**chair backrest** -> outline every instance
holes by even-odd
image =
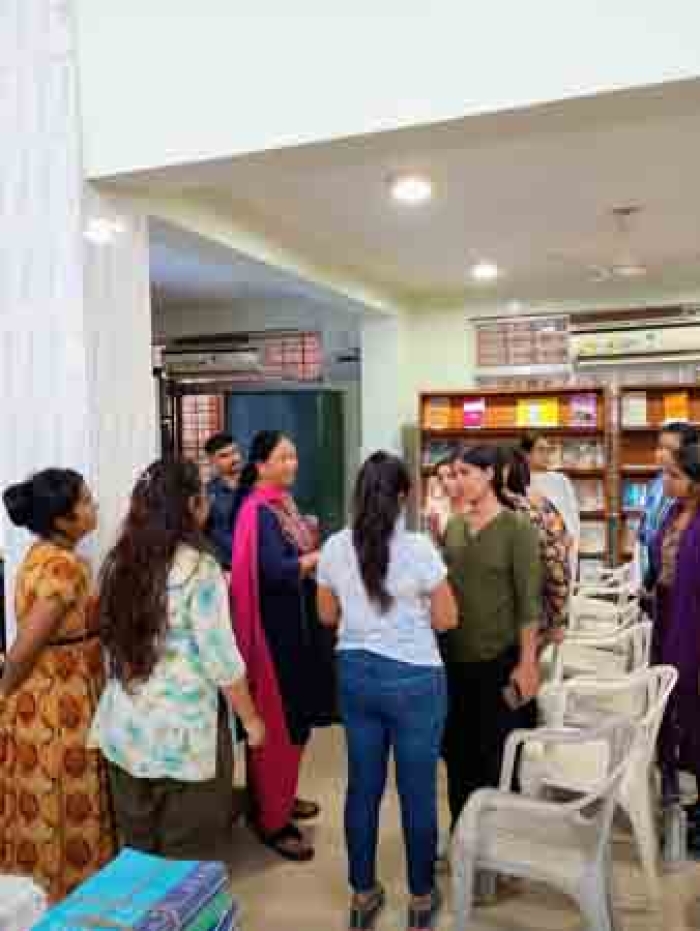
[[[634,722],[637,728],[636,745],[650,758],[653,753],[665,709],[678,677],[677,671],[672,666],[656,666],[637,670],[631,674],[610,679],[587,677],[572,678],[552,691],[559,693],[553,696],[552,707],[554,711],[553,725],[558,726],[572,725],[578,719],[588,722],[592,720],[599,722],[607,716],[625,716]]]
[[[629,562],[613,567],[601,567],[597,573],[590,573],[585,580],[580,581],[577,586],[578,591],[590,587],[615,587],[632,583],[635,579],[635,575],[633,563]]]
[[[584,634],[571,634],[556,649],[552,682],[559,682],[563,681],[566,664],[566,652],[568,646],[585,648],[592,657],[598,650],[604,653],[613,653],[621,657],[619,674],[627,674],[649,666],[651,650],[652,624],[648,621],[642,621],[609,634],[597,636],[589,631]]]
[[[638,622],[642,615],[639,598],[635,597],[621,605],[608,602],[602,602],[586,596],[579,595],[573,597],[570,602],[569,625],[569,631],[576,632],[587,630],[595,631],[596,627],[602,624],[608,627],[612,626],[622,629]]]

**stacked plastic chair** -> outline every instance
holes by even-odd
[[[636,727],[625,718],[613,717],[598,727],[579,730],[542,728],[532,731],[517,731],[510,736],[503,763],[500,788],[480,790],[471,796],[455,828],[452,851],[453,900],[455,915],[455,931],[468,931],[473,911],[475,881],[479,870],[532,880],[553,886],[576,901],[585,917],[590,931],[613,931],[610,836],[613,816],[622,784],[632,760],[636,734]],[[567,800],[559,800],[546,793],[531,797],[511,791],[518,753],[533,741],[551,751],[556,748],[583,751],[586,746],[604,747],[604,771],[594,787]]]

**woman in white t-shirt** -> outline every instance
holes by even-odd
[[[376,854],[380,805],[385,788],[389,753],[393,750],[402,814],[411,898],[408,927],[412,931],[431,929],[440,904],[434,878],[437,843],[437,770],[447,705],[445,676],[434,633],[457,626],[457,610],[441,558],[427,537],[409,533],[403,528],[403,510],[412,484],[404,462],[386,453],[377,452],[362,467],[355,489],[352,527],[330,538],[322,552],[317,572],[319,616],[326,625],[339,626],[338,662],[341,715],[346,733],[349,772],[345,817],[351,887],[354,891],[349,928],[370,929],[386,899],[376,877]]]

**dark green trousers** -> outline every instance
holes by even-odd
[[[217,768],[215,778],[202,782],[183,782],[171,779],[138,779],[112,763],[108,766],[118,830],[122,844],[140,851],[171,859],[230,861],[232,832],[234,817],[233,774],[233,746],[226,713],[220,709],[217,742]]]

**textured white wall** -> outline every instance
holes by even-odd
[[[154,455],[156,437],[154,391],[150,360],[150,313],[147,228],[144,218],[131,215],[83,187],[77,93],[77,73],[70,4],[67,0],[5,0],[0,6],[0,135],[12,144],[0,144],[0,242],[0,483],[2,487],[47,466],[72,467],[84,473],[101,504],[101,529],[86,550],[96,559],[112,539],[136,472]],[[12,528],[0,508],[9,582],[26,548],[28,537]],[[105,221],[119,224],[120,232],[101,246],[87,244],[83,231]]]

